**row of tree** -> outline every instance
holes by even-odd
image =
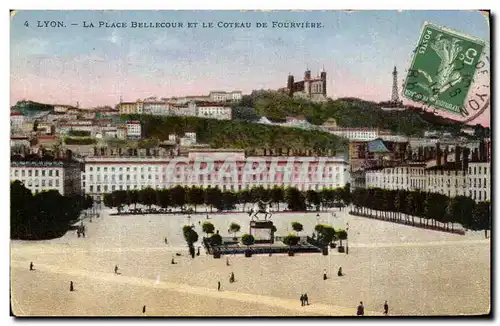
[[[188,205],[194,207],[195,213],[199,205],[206,205],[219,210],[227,210],[234,209],[236,204],[243,204],[243,210],[246,210],[247,205],[255,203],[258,200],[270,201],[276,204],[276,209],[279,210],[280,203],[285,202],[288,206],[288,210],[303,211],[309,207],[318,210],[322,207],[330,207],[342,203],[347,205],[350,201],[350,187],[348,183],[346,187],[334,189],[324,189],[320,191],[309,190],[307,191],[301,191],[293,187],[275,187],[268,189],[261,186],[236,192],[226,191],[222,191],[218,188],[187,187],[177,186],[173,188],[163,189],[144,188],[140,190],[118,190],[104,195],[104,204],[108,207],[117,208],[119,214],[125,206],[141,204],[150,207],[154,205],[164,208],[179,208],[183,209]]]
[[[93,201],[90,196],[83,197],[78,195],[72,196],[63,196],[56,190],[50,190],[41,192],[34,195],[19,180],[10,183],[11,211],[11,239],[35,240],[55,238],[64,235],[68,230],[70,226],[78,220],[81,211],[93,207]]]
[[[491,202],[476,202],[469,197],[463,196],[450,197],[441,194],[416,191],[396,190],[391,190],[376,188],[365,189],[357,188],[352,192],[352,202],[354,206],[354,212],[360,214],[372,215],[376,217],[396,221],[406,221],[415,225],[415,217],[420,218],[420,224],[425,223],[425,225],[438,226],[443,225],[447,230],[450,226],[453,231],[453,223],[460,223],[464,228],[474,230],[487,230],[491,229]]]

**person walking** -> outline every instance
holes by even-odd
[[[222,290],[221,289],[221,283],[222,282],[218,281],[218,291]]]
[[[227,256],[226,258],[226,265],[229,266],[230,266],[229,260]]]
[[[362,301],[361,301],[357,308],[357,316],[364,316],[364,306]]]
[[[31,271],[35,270],[33,269],[34,265],[33,262],[30,262],[30,265],[29,270]]]
[[[343,276],[342,267],[339,267],[338,274],[338,276]]]
[[[305,304],[304,294],[301,294],[300,298],[301,304],[301,306],[304,306]]]
[[[144,305],[142,309],[142,310],[143,315],[146,311],[146,305]]]
[[[114,268],[114,273],[117,274],[118,274],[118,267],[116,264]]]
[[[309,305],[308,296],[306,292],[304,295],[304,299],[305,305]]]
[[[388,313],[389,307],[387,301],[385,301],[384,306],[384,315],[387,315]]]
[[[168,241],[166,236],[164,239],[165,244],[168,244]]]
[[[74,286],[73,281],[70,281],[70,291],[73,292],[74,290]]]
[[[327,280],[327,273],[326,268],[324,271],[323,280]]]

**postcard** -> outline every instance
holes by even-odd
[[[366,317],[491,316],[491,205],[492,196],[490,70],[490,11],[363,10],[283,11],[12,10],[10,14],[10,281],[11,315],[17,317],[124,317],[269,317]]]

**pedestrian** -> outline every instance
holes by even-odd
[[[324,271],[323,280],[327,280],[327,273],[326,268]]]
[[[195,255],[199,256],[200,254],[200,247],[198,247],[197,250],[197,254]]]
[[[168,244],[168,241],[166,236],[164,239],[165,244]]]
[[[70,281],[70,291],[74,291],[74,286],[73,281]]]
[[[142,313],[145,313],[146,311],[146,305],[144,305],[142,309]]]
[[[300,298],[301,304],[301,306],[304,306],[305,304],[304,294],[301,294]]]
[[[226,265],[229,266],[230,266],[229,260],[227,256],[226,261]]]
[[[338,274],[338,276],[343,276],[342,269],[342,267],[339,267]]]
[[[357,308],[357,315],[360,316],[364,316],[364,306],[362,301],[361,301]]]
[[[34,266],[32,261],[31,263],[30,261],[30,271],[33,271],[33,266]]]
[[[388,313],[389,307],[387,301],[385,301],[384,306],[384,315],[387,315]]]
[[[174,259],[172,256],[171,264],[176,264]]]
[[[116,274],[118,274],[118,267],[119,266],[115,265],[114,272]]]
[[[306,305],[309,305],[308,296],[306,292],[304,295],[304,301]]]
[[[221,289],[221,283],[222,282],[218,281],[218,291],[222,290]]]

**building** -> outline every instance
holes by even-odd
[[[170,110],[172,106],[172,105],[166,102],[160,101],[153,101],[149,102],[149,101],[143,103],[143,110],[144,114],[157,115],[162,116],[166,116],[170,115]]]
[[[468,167],[467,184],[468,196],[478,202],[483,201],[491,201],[491,164],[487,162],[471,162]]]
[[[120,190],[142,189],[148,187],[157,188],[170,188],[178,185],[185,186],[200,186],[206,188],[212,188],[217,187],[223,191],[239,191],[259,186],[270,188],[274,186],[292,186],[302,190],[319,190],[327,188],[337,188],[344,187],[349,181],[348,163],[344,158],[330,157],[297,157],[245,156],[245,152],[234,150],[227,151],[206,149],[197,151],[190,151],[187,156],[167,157],[113,157],[109,156],[101,157],[87,157],[85,163],[85,171],[82,176],[83,184],[86,193],[100,198],[104,193]]]
[[[127,121],[126,126],[127,138],[130,139],[140,139],[142,135],[142,130],[140,121]]]
[[[233,91],[229,92],[221,91],[211,91],[208,96],[210,102],[236,102],[241,100],[242,98],[242,92],[240,91]]]
[[[295,96],[309,99],[313,101],[326,101],[327,97],[327,88],[326,73],[323,68],[318,77],[312,78],[310,70],[306,70],[304,74],[304,79],[301,81],[295,81],[294,76],[289,74],[287,82],[287,87],[281,90],[285,91],[291,98]]]
[[[346,127],[326,127],[326,131],[337,136],[341,137],[346,138],[353,141],[370,141],[379,138],[380,131],[376,128],[368,128]],[[387,133],[384,134],[387,135]]]
[[[58,191],[62,195],[75,195],[81,193],[81,164],[74,161],[63,160],[41,161],[11,160],[10,179],[12,181],[18,180],[33,193],[54,189]]]
[[[196,110],[196,116],[202,118],[209,118],[221,120],[232,120],[232,108],[229,106],[221,104],[208,103],[204,103],[194,103]]]
[[[425,152],[420,149],[418,162],[412,162],[391,167],[377,167],[365,170],[366,188],[371,188],[417,190],[445,195],[449,197],[467,196],[477,201],[491,201],[491,167],[486,155],[486,150],[476,150],[469,156],[470,148],[457,146],[450,152],[447,146],[442,150],[438,143],[434,152]],[[431,157],[426,162],[425,157]]]
[[[143,113],[144,103],[139,100],[135,102],[120,102],[118,105],[118,109],[120,114],[141,114]]]
[[[25,119],[24,115],[18,112],[11,112],[10,115],[10,123],[11,131],[15,133],[18,132],[19,132],[23,129],[23,125],[25,121]]]

